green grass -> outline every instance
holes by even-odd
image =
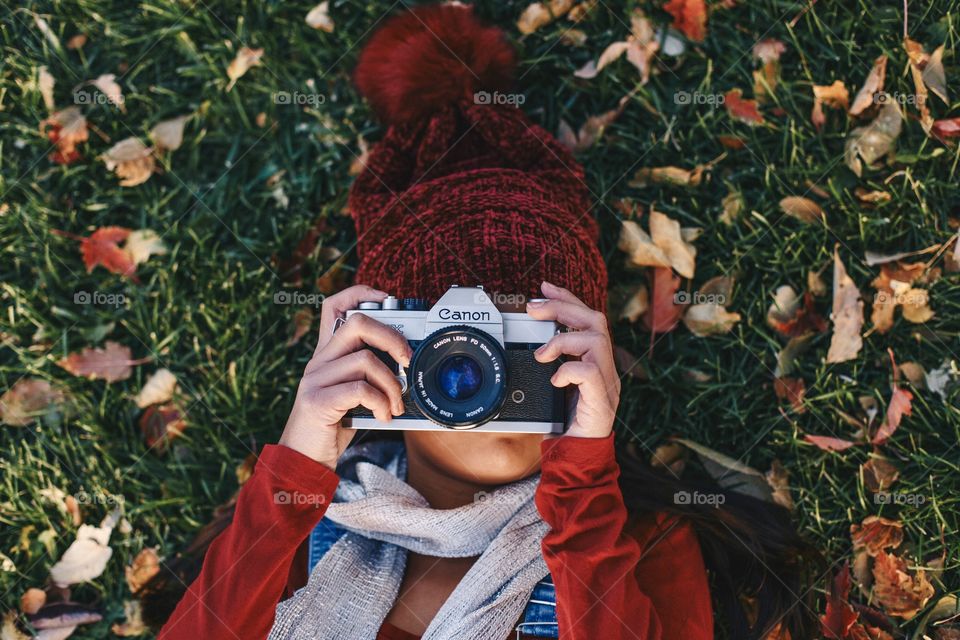
[[[27,1],[2,13],[0,84],[0,298],[0,391],[27,375],[68,386],[76,400],[73,415],[59,426],[0,427],[0,550],[16,563],[16,572],[0,573],[0,608],[15,608],[24,589],[43,584],[50,566],[74,539],[73,525],[38,494],[46,487],[123,497],[132,534],[113,533],[114,556],[101,579],[74,589],[75,599],[104,606],[105,622],[78,631],[77,638],[105,637],[127,594],[122,568],[146,545],[171,556],[236,488],[235,468],[254,447],[277,440],[313,341],[286,348],[293,309],[273,304],[273,292],[284,289],[275,257],[287,255],[319,217],[329,221],[323,244],[351,250],[352,223],[342,215],[359,133],[374,141],[382,132],[348,81],[360,44],[391,4],[335,0],[331,12],[337,24],[333,35],[312,30],[302,22],[312,2]],[[917,390],[912,413],[885,450],[902,471],[896,491],[924,495],[921,507],[876,506],[857,476],[868,448],[827,455],[802,442],[802,433],[850,435],[837,410],[855,412],[859,395],[889,400],[888,349],[931,370],[960,349],[960,278],[950,273],[930,287],[936,317],[922,327],[899,320],[887,335],[870,334],[858,359],[839,365],[824,364],[829,334],[819,335],[801,359],[798,371],[809,388],[806,414],[780,413],[771,386],[779,340],[764,322],[774,289],[785,283],[803,290],[807,273],[829,263],[835,243],[853,279],[867,296],[878,269],[863,263],[864,251],[904,251],[946,241],[955,230],[960,210],[957,151],[926,138],[916,120],[906,122],[895,166],[857,178],[842,164],[843,140],[855,124],[831,109],[822,134],[810,125],[811,85],[843,80],[855,94],[876,56],[888,54],[887,91],[913,92],[900,41],[904,24],[901,3],[819,1],[791,27],[806,3],[763,0],[712,13],[707,40],[679,60],[666,58],[646,87],[626,61],[619,61],[592,81],[577,80],[571,73],[628,32],[629,3],[604,3],[580,26],[590,38],[580,49],[557,41],[570,22],[562,20],[522,39],[513,26],[523,2],[483,3],[479,10],[517,40],[526,110],[534,121],[555,132],[560,117],[577,127],[634,89],[637,94],[595,147],[582,154],[614,286],[640,283],[641,275],[624,269],[616,244],[619,222],[614,203],[625,196],[657,207],[686,226],[702,226],[694,289],[714,275],[737,275],[732,308],[744,318],[729,335],[698,339],[683,328],[658,339],[648,359],[649,336],[636,326],[617,324],[616,341],[643,358],[650,379],[625,381],[620,430],[651,448],[671,434],[683,435],[764,469],[778,457],[791,473],[799,525],[834,561],[849,556],[849,526],[874,513],[902,519],[908,543],[925,561],[946,552],[945,570],[935,583],[939,595],[957,590],[960,410],[926,390]],[[47,110],[31,81],[42,64],[55,76],[57,107],[72,105],[71,88],[104,73],[116,73],[126,96],[126,114],[109,105],[84,106],[94,130],[79,162],[65,167],[48,162],[49,144],[37,129]],[[140,286],[100,269],[86,274],[75,242],[52,234],[54,228],[84,235],[105,224],[157,230],[171,250],[139,267]],[[674,103],[675,91],[717,94],[739,86],[752,97],[752,44],[769,36],[788,44],[775,99],[764,108],[768,124],[753,129],[731,120],[723,108]],[[159,120],[190,112],[198,114],[187,126],[184,144],[145,185],[123,189],[96,157],[117,140],[147,133]],[[190,428],[165,457],[148,450],[136,425],[140,413],[130,399],[158,365],[175,371],[184,390]],[[154,357],[128,380],[110,385],[73,378],[54,364],[60,357],[108,338],[123,343],[138,357]],[[945,41],[948,83],[960,76],[956,61],[959,2],[910,3],[909,34],[930,49]],[[728,152],[699,188],[627,186],[635,168],[711,162],[724,152],[717,135],[741,135],[747,148]],[[826,225],[806,225],[782,216],[777,204],[783,196],[808,194],[807,180],[828,192]],[[265,48],[263,65],[252,70],[227,94],[225,68],[242,45]],[[33,14],[43,15],[63,43],[79,32],[89,37],[82,51],[53,48],[34,25]],[[743,193],[747,209],[732,228],[717,221],[729,186]],[[72,304],[75,291],[122,293],[130,300],[123,308]],[[274,91],[322,93],[327,101],[316,108],[273,104]],[[890,190],[893,201],[873,209],[861,206],[852,193],[857,185]],[[278,172],[291,205],[279,208],[265,180]],[[86,505],[85,521],[98,523],[107,506]],[[642,5],[661,24],[670,18],[650,4]],[[708,382],[690,382],[692,368],[712,376]],[[934,99],[936,117],[958,116]],[[323,267],[308,265],[305,291]],[[54,531],[49,549],[39,540],[46,530]]]

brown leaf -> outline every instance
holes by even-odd
[[[111,382],[123,380],[129,378],[132,373],[132,367],[142,364],[150,359],[146,358],[134,360],[128,347],[112,341],[106,341],[104,348],[85,348],[79,352],[73,353],[57,362],[58,365],[74,375],[91,379],[101,379]]]
[[[790,491],[789,480],[789,473],[779,460],[774,459],[769,470],[765,473],[765,478],[773,491],[772,495],[774,502],[791,511],[794,509],[794,502]]]
[[[148,447],[152,448],[156,445],[159,452],[165,451],[170,441],[181,435],[188,425],[179,407],[173,404],[154,405],[147,408],[139,420],[139,425]]]
[[[736,323],[740,321],[741,317],[739,313],[727,311],[723,306],[715,303],[692,304],[683,315],[683,323],[693,334],[699,337],[722,334],[730,332]]]
[[[131,137],[114,144],[102,157],[107,169],[116,173],[121,179],[120,186],[129,187],[136,186],[145,182],[150,178],[155,169],[155,160],[152,148],[146,147],[137,137]]]
[[[673,274],[673,269],[668,268],[652,268],[648,274],[651,303],[643,318],[643,324],[652,334],[666,333],[673,330],[677,325],[684,310],[683,305],[676,304],[675,295],[680,285],[680,278]]]
[[[825,638],[836,639],[847,638],[849,629],[856,623],[858,616],[848,601],[850,586],[850,579],[849,564],[845,563],[833,578],[830,585],[825,614],[820,617],[821,630]]]
[[[641,284],[625,303],[619,315],[619,320],[626,320],[632,323],[636,323],[649,307],[649,298],[647,289],[645,285]]]
[[[38,418],[57,411],[59,405],[63,403],[65,398],[65,393],[44,380],[37,378],[23,378],[18,381],[0,397],[0,422],[13,426],[24,426],[28,425]]]
[[[329,0],[324,0],[309,11],[305,18],[307,25],[314,29],[318,29],[331,34],[335,28],[335,23],[329,15]]]
[[[758,109],[758,104],[756,100],[742,99],[742,89],[734,89],[725,93],[724,100],[724,104],[731,117],[744,123],[753,126],[763,124],[764,120]]]
[[[877,168],[881,159],[893,153],[896,141],[902,130],[902,114],[895,100],[885,99],[876,118],[866,126],[857,128],[851,131],[846,141],[844,155],[846,164],[859,178],[862,174],[864,162],[868,168]]]
[[[822,221],[825,216],[823,209],[816,203],[808,198],[797,196],[790,196],[782,199],[779,204],[781,209],[784,213],[801,221],[807,223],[812,223]]]
[[[151,405],[165,403],[171,400],[177,387],[177,380],[174,374],[166,368],[161,368],[154,372],[148,379],[139,393],[135,396],[134,400],[138,408],[143,409]]]
[[[226,91],[230,91],[238,79],[244,75],[251,67],[261,65],[260,61],[264,53],[264,49],[260,48],[252,48],[244,46],[239,49],[235,57],[231,62],[227,69],[227,74],[230,81],[226,87]]]
[[[186,122],[192,117],[191,113],[166,120],[160,122],[152,128],[149,134],[158,151],[173,151],[177,149],[182,145],[184,129]]]
[[[849,102],[849,94],[847,89],[842,81],[836,80],[830,85],[813,85],[814,104],[810,119],[819,130],[826,121],[826,117],[823,111],[823,107],[827,106],[831,108],[847,110]]]
[[[286,343],[287,348],[296,344],[310,331],[313,321],[313,311],[309,308],[301,308],[295,312],[293,320],[291,336]]]
[[[804,413],[806,410],[804,403],[806,392],[805,382],[802,378],[778,377],[774,381],[774,389],[776,397],[782,401],[788,401],[797,413]]]
[[[820,436],[807,434],[803,437],[806,441],[825,451],[837,452],[841,452],[857,444],[851,441],[839,438],[827,436]]]
[[[702,42],[706,36],[707,10],[705,0],[669,0],[662,8],[673,17],[673,26],[691,40],[697,42]]]
[[[80,159],[80,154],[76,149],[77,145],[88,140],[89,136],[87,121],[78,107],[73,106],[54,113],[40,123],[40,133],[46,135],[50,142],[55,144],[57,150],[48,157],[51,161],[58,164],[69,164]]]
[[[802,306],[795,291],[788,285],[783,285],[776,290],[773,301],[768,309],[766,320],[768,325],[782,335],[789,337],[796,337],[812,332],[824,332],[827,327],[825,319],[816,312],[814,298],[809,292],[804,294]]]
[[[35,588],[30,588],[21,596],[20,603],[20,608],[23,613],[30,615],[36,614],[42,608],[46,602],[47,598],[46,592],[41,589]]]
[[[839,257],[838,247],[835,247],[834,255],[833,298],[831,318],[834,329],[827,357],[827,363],[835,363],[847,361],[856,357],[862,347],[862,339],[860,333],[863,322],[863,304],[860,293],[852,279],[848,275],[844,266]]]
[[[570,11],[574,4],[573,0],[551,0],[546,3],[536,2],[528,6],[521,15],[517,23],[518,30],[524,35],[528,35],[534,32]]]
[[[689,170],[673,166],[650,168],[641,168],[635,175],[633,180],[629,182],[629,186],[642,188],[652,184],[671,184],[686,187],[694,187],[700,185],[705,167],[704,165],[698,165],[693,169]]]
[[[887,59],[886,55],[882,55],[876,59],[872,68],[849,110],[850,115],[856,116],[860,114],[874,103],[874,95],[883,90]]]
[[[155,575],[160,571],[160,559],[155,548],[145,548],[137,554],[130,566],[125,567],[125,578],[131,593],[135,594]]]
[[[895,483],[899,476],[899,472],[895,466],[885,458],[875,454],[874,453],[866,463],[861,466],[861,473],[865,488],[872,493],[879,493],[887,490]]]
[[[934,594],[934,589],[926,577],[923,569],[910,570],[902,558],[880,551],[875,557],[873,572],[875,582],[874,595],[887,614],[907,620],[913,618]]]
[[[860,525],[851,525],[850,532],[855,552],[862,549],[870,556],[874,557],[888,549],[894,549],[899,547],[903,541],[903,526],[900,522],[877,516],[869,516],[863,520]]]

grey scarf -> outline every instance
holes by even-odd
[[[541,552],[541,542],[548,529],[532,501],[539,478],[538,474],[478,496],[471,504],[448,510],[432,509],[424,498],[405,482],[406,458],[402,442],[381,441],[350,448],[337,466],[342,478],[325,516],[348,531],[331,547],[314,568],[306,585],[278,606],[269,640],[373,640],[396,600],[409,551],[444,558],[480,556],[436,614],[423,635],[423,640],[503,640],[512,632],[537,582],[549,574]]]

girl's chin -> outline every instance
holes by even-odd
[[[540,434],[513,434],[482,432],[459,432],[406,432],[405,437],[408,449],[415,446],[418,454],[426,458],[449,475],[484,484],[497,485],[513,482],[537,472],[540,466],[540,444],[544,437]]]

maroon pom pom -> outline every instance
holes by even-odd
[[[421,6],[389,19],[371,38],[360,55],[354,78],[356,85],[385,124],[396,124],[422,118],[460,99],[472,100],[476,91],[506,91],[511,87],[515,62],[515,52],[500,29],[482,24],[474,15],[471,7],[457,4]]]

